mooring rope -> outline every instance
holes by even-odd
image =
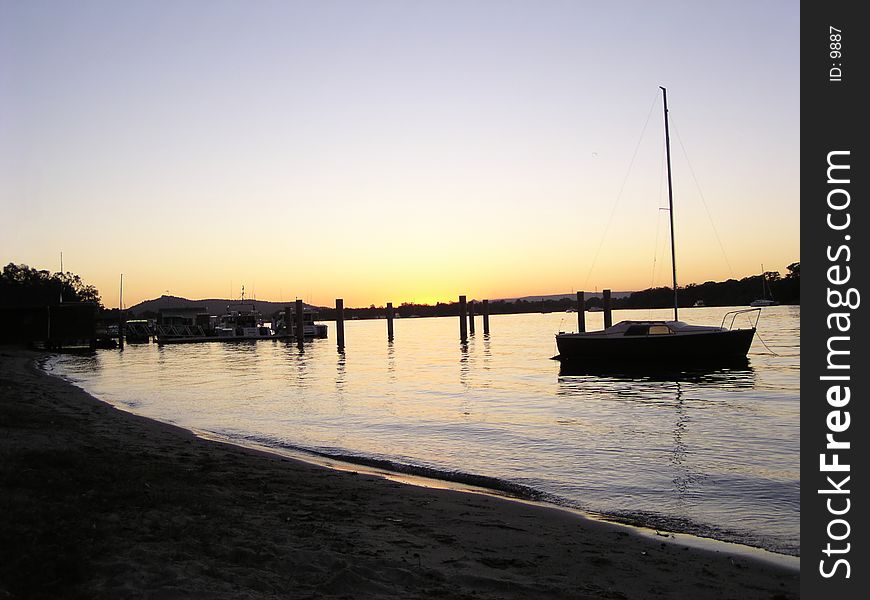
[[[763,345],[773,356],[780,357],[781,355],[776,352],[769,347],[761,336],[756,329],[756,336]]]

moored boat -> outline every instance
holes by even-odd
[[[560,360],[573,360],[617,362],[626,361],[644,361],[656,363],[679,361],[692,363],[716,360],[726,361],[746,357],[756,329],[728,329],[724,327],[691,325],[681,321],[667,321],[663,320],[637,321],[626,320],[600,331],[577,333],[561,333],[556,336]]]
[[[265,322],[253,303],[239,302],[228,305],[225,314],[218,317],[210,317],[204,308],[195,307],[161,310],[160,321],[156,327],[155,334],[156,341],[160,344],[195,343],[202,342],[274,339],[281,337]]]
[[[303,318],[303,327],[302,334],[303,338],[327,338],[328,326],[325,324],[315,322],[316,315],[316,311],[308,307],[304,307],[302,316]],[[275,330],[279,335],[283,334],[296,338],[297,321],[293,307],[289,307],[278,313],[275,326]],[[286,314],[289,310],[290,314],[289,323]]]
[[[132,319],[125,322],[124,333],[126,343],[148,343],[153,335],[153,328],[148,319]]]
[[[275,333],[270,326],[266,325],[260,313],[255,308],[255,304],[241,302],[228,305],[226,313],[220,317],[217,325],[214,329],[216,337],[224,339],[259,339],[276,338]]]
[[[690,325],[679,320],[678,308],[674,229],[673,197],[666,88],[661,87],[663,103],[666,153],[674,302],[674,319],[670,321],[661,320],[647,321],[623,321],[600,331],[556,334],[556,342],[559,353],[556,358],[562,361],[598,361],[610,364],[643,362],[651,365],[667,362],[673,367],[685,363],[721,363],[746,357],[756,330],[757,321],[752,327],[744,329],[733,329],[734,319],[740,313],[760,310],[756,308],[734,311],[726,314],[720,326],[704,326]],[[731,316],[730,326],[726,329],[725,322]]]

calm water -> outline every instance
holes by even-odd
[[[387,344],[385,321],[347,321],[345,355],[336,353],[332,323],[329,339],[307,343],[303,353],[294,345],[275,341],[158,346],[151,344],[101,351],[92,356],[58,356],[47,366],[100,398],[143,415],[237,440],[253,441],[277,448],[311,451],[434,476],[483,484],[665,529],[742,543],[799,555],[799,307],[765,307],[758,334],[778,356],[771,355],[756,336],[748,368],[656,376],[561,374],[553,334],[576,328],[576,315],[563,313],[493,316],[488,339],[479,331],[464,349],[458,344],[458,318],[397,319],[393,344]],[[684,321],[718,325],[726,308],[696,308],[680,313]],[[618,311],[614,318],[670,318],[670,311]],[[601,328],[601,312],[587,314],[589,329]]]

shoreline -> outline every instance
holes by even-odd
[[[763,560],[786,567],[800,570],[800,555],[751,544],[736,539],[718,538],[695,531],[670,529],[634,517],[586,510],[566,500],[527,485],[476,473],[456,471],[442,471],[429,467],[394,462],[389,459],[350,454],[335,454],[292,445],[271,444],[255,437],[226,435],[219,432],[197,429],[138,412],[136,406],[96,397],[119,410],[170,425],[180,427],[203,439],[240,446],[323,467],[383,477],[397,482],[426,487],[485,494],[500,498],[563,510],[582,517],[619,526],[660,541],[679,538],[684,544]],[[56,371],[50,367],[52,354],[47,354],[37,361],[42,371],[91,394],[74,379]]]
[[[581,518],[623,529],[660,542],[681,544],[700,549],[704,549],[762,561],[796,571],[800,571],[800,556],[777,552],[760,547],[682,532],[671,531],[623,521],[603,513],[594,513],[570,506],[513,494],[509,491],[453,480],[391,470],[368,464],[296,449],[273,447],[259,443],[236,440],[210,432],[187,429],[201,439],[234,445],[239,447],[274,455],[280,458],[289,458],[325,468],[379,477],[407,485],[433,489],[440,489],[472,494],[479,494],[508,501],[563,511]],[[122,407],[114,406],[119,410],[135,413]]]
[[[370,597],[532,598],[541,597],[624,598],[799,598],[799,571],[738,553],[695,548],[680,540],[651,539],[618,524],[593,520],[560,508],[482,494],[407,485],[377,475],[337,470],[265,450],[199,437],[190,431],[115,408],[60,378],[41,371],[33,364],[40,354],[0,346],[0,454],[1,594],[11,598],[48,596],[113,597],[129,595],[244,598],[277,597]]]

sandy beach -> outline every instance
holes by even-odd
[[[334,470],[292,459],[196,437],[191,432],[118,410],[64,381],[45,374],[36,367],[37,353],[0,347],[0,598],[638,598],[697,598],[782,599],[799,597],[799,572],[737,554],[692,548],[680,543],[640,536],[625,528],[588,519],[566,511],[477,494],[408,485],[371,475]]]

